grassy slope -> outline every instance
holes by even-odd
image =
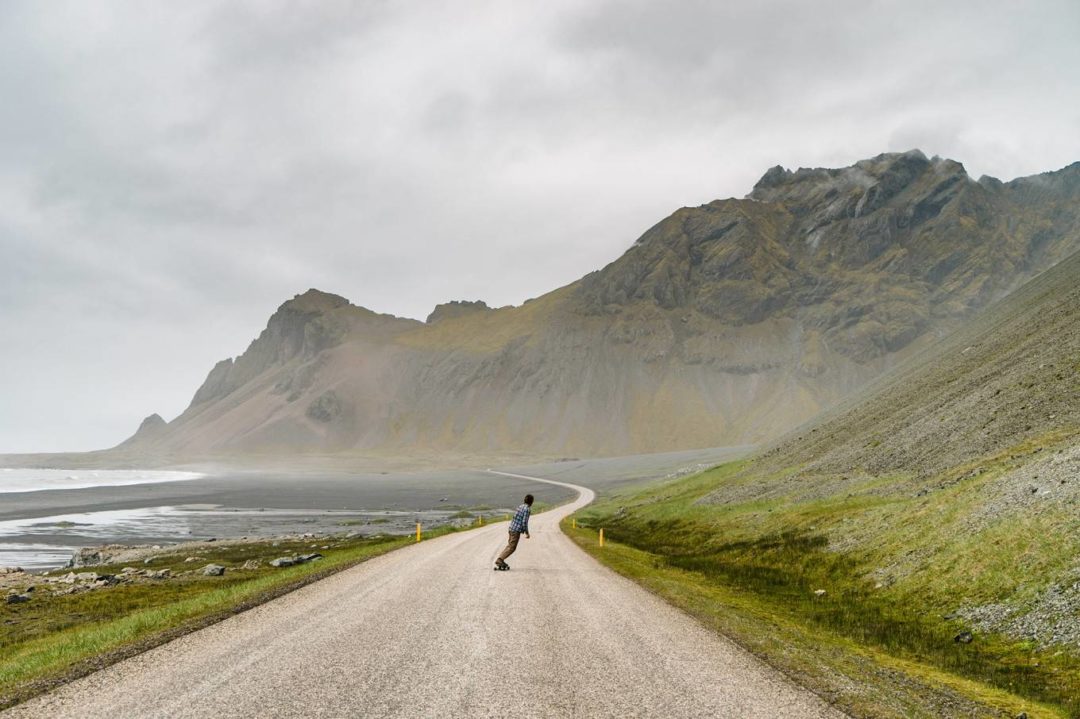
[[[1064,709],[1080,691],[1080,665],[1075,658],[1054,652],[1037,652],[1021,643],[980,636],[970,645],[952,641],[963,627],[893,588],[878,587],[853,559],[827,551],[823,540],[826,524],[856,516],[863,506],[846,498],[787,506],[781,501],[719,507],[697,503],[721,482],[735,478],[744,465],[733,464],[643,492],[610,496],[577,514],[578,529],[565,528],[577,543],[617,571],[637,581],[747,647],[857,717],[1013,716],[1023,710],[1031,716],[1070,716]],[[596,528],[605,527],[606,543],[602,551],[597,547]]]
[[[1076,606],[1058,606],[1058,616],[1028,624],[1029,633],[997,633],[968,621],[973,609],[1001,606],[1023,618],[1045,598],[1075,584],[1080,545],[1080,497],[1074,468],[1080,459],[1080,257],[1073,257],[877,386],[862,401],[849,403],[750,460],[642,491],[617,493],[578,514],[582,527],[603,528],[614,543],[597,553],[591,529],[570,533],[604,561],[749,646],[859,716],[1039,716],[1080,716],[1080,649],[1075,638],[1057,636],[1080,622]],[[966,631],[974,634],[971,643],[954,641]]]

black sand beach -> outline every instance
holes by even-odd
[[[310,467],[273,469],[219,468],[198,479],[124,486],[0,494],[0,523],[9,524],[0,541],[9,554],[0,564],[22,555],[24,563],[39,567],[52,565],[71,548],[104,544],[168,543],[198,539],[250,536],[264,537],[307,532],[403,533],[413,531],[417,522],[434,527],[464,513],[499,518],[518,504],[525,493],[534,493],[542,504],[555,505],[570,499],[573,492],[548,485],[488,473],[481,468],[414,472],[356,472],[334,467],[314,469]],[[713,449],[593,460],[571,460],[499,469],[573,481],[598,490],[693,470],[737,456],[746,448]],[[49,560],[33,562],[17,549],[31,545],[51,549]],[[69,516],[105,512],[86,519]]]

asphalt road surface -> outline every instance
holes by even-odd
[[[63,717],[123,719],[130,717],[516,717],[755,717],[807,719],[844,716],[735,645],[709,631],[678,610],[592,560],[559,531],[558,520],[592,500],[593,491],[575,486],[581,494],[575,502],[531,518],[531,539],[522,538],[508,572],[493,572],[493,560],[506,542],[506,522],[438,538],[385,555],[74,682],[4,713],[5,717]]]

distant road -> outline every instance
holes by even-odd
[[[509,572],[492,572],[493,559],[505,542],[506,522],[439,538],[387,554],[101,671],[6,712],[3,717],[64,717],[122,719],[133,717],[410,717],[746,717],[807,719],[843,716],[730,642],[702,627],[688,616],[594,561],[559,531],[558,520],[594,499],[590,489],[529,477],[579,490],[578,500],[531,519],[532,540],[522,539]]]

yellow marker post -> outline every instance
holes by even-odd
[[[575,529],[577,528],[576,522],[576,518],[573,518],[572,521],[574,530]]]
[[[421,523],[417,522],[416,527],[416,542],[420,542],[421,540]]]
[[[479,517],[479,525],[482,526],[483,526],[483,517],[481,514]]]
[[[603,548],[604,542],[604,531],[602,527],[599,531],[599,546]]]

